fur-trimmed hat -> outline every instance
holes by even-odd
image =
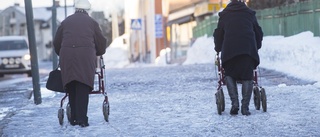
[[[81,9],[88,10],[91,8],[91,5],[89,1],[87,0],[76,0],[75,4],[75,8],[77,9]]]

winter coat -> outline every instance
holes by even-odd
[[[226,8],[221,12],[219,14],[219,18],[218,25],[214,32],[213,37],[214,35],[215,51],[217,52],[221,52],[221,56],[222,64],[227,61],[237,56],[242,55],[248,55],[252,57],[256,61],[255,68],[260,62],[259,58],[258,51],[261,47],[261,43],[263,38],[263,33],[261,28],[259,25],[255,16],[255,11],[250,9],[242,2],[235,1],[228,4]]]
[[[97,56],[103,55],[108,47],[106,39],[102,34],[101,30],[97,22],[93,19],[84,11],[77,11],[72,15],[71,15],[64,20],[59,27],[57,31],[53,42],[55,51],[59,57],[59,62],[61,70],[62,76],[62,80],[64,87],[70,82],[77,81],[87,85],[93,88],[94,82],[94,78],[96,70],[97,62]]]

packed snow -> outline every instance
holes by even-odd
[[[309,32],[304,32],[290,37],[276,36],[266,36],[263,41],[263,45],[259,52],[261,59],[260,68],[278,71],[273,74],[274,80],[262,80],[263,85],[267,92],[268,111],[255,110],[252,99],[250,105],[251,116],[238,115],[234,116],[229,115],[230,105],[230,100],[224,86],[224,91],[226,99],[226,111],[218,116],[214,96],[217,84],[217,71],[214,65],[215,54],[213,38],[205,36],[198,38],[188,51],[187,60],[181,65],[165,64],[165,50],[152,67],[135,67],[122,57],[117,64],[118,55],[112,56],[104,55],[105,63],[116,67],[106,69],[107,81],[107,89],[110,105],[110,113],[109,122],[105,122],[102,113],[102,104],[104,97],[100,95],[90,95],[88,115],[90,126],[85,128],[69,125],[65,114],[64,124],[60,127],[57,116],[60,101],[64,94],[54,92],[41,88],[43,102],[38,105],[33,104],[32,98],[26,106],[18,109],[12,117],[8,118],[9,122],[2,130],[4,136],[12,137],[19,136],[46,136],[50,137],[63,136],[69,137],[78,136],[117,136],[121,137],[152,136],[189,136],[193,137],[212,136],[298,136],[319,136],[320,118],[319,84],[320,78],[318,73],[320,57],[319,48],[320,39]],[[110,46],[107,52],[115,51],[119,54],[127,54],[127,45],[115,44]],[[292,79],[293,77],[299,79],[297,84],[288,84],[279,79]],[[41,80],[41,87],[45,86],[45,80]]]

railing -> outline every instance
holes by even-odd
[[[313,32],[315,36],[320,36],[320,0],[310,0],[306,1],[278,7],[256,11],[256,16],[260,25],[261,26],[265,36],[272,35],[280,35],[289,36],[297,34],[304,31],[309,31]],[[193,28],[193,39],[204,35],[212,36],[213,30],[217,27],[217,23],[219,18],[216,16],[211,16],[211,17],[197,24],[197,26]]]

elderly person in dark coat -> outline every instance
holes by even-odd
[[[103,35],[98,23],[88,15],[87,10],[91,9],[91,5],[88,0],[77,0],[75,3],[75,13],[71,15],[64,20],[59,27],[57,31],[53,42],[55,51],[60,58],[59,58],[63,84],[69,96],[69,101],[71,109],[71,116],[70,125],[79,125],[83,127],[89,126],[87,114],[89,98],[89,94],[92,90],[94,85],[94,80],[97,63],[97,56],[103,55],[107,49],[106,39]]]
[[[255,16],[255,11],[248,8],[245,4],[246,0],[232,0],[223,11],[219,13],[219,20],[218,25],[214,32],[215,52],[221,52],[222,67],[224,68],[226,77],[224,79],[226,83],[228,91],[232,104],[230,112],[231,115],[235,115],[238,114],[239,108],[238,92],[237,88],[236,81],[241,81],[242,85],[242,98],[241,113],[244,115],[250,115],[249,108],[250,99],[252,94],[253,82],[253,70],[257,67],[260,62],[259,60],[258,49],[260,49],[263,36],[262,28],[259,25]]]

